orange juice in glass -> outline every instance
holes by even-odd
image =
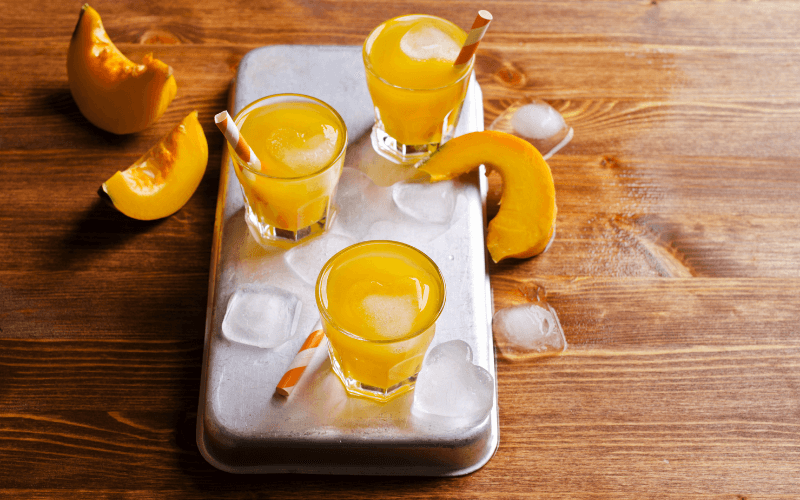
[[[299,94],[280,94],[263,98],[248,105],[237,114],[234,120],[241,134],[261,163],[261,169],[256,169],[241,158],[229,143],[228,147],[245,202],[245,219],[252,235],[260,245],[287,246],[324,231],[330,216],[330,206],[343,166],[347,142],[347,129],[341,117],[332,107],[317,99]]]
[[[445,304],[445,284],[438,266],[427,256],[412,246],[392,241],[375,240],[355,244],[334,255],[322,268],[316,286],[316,301],[321,314],[323,328],[329,341],[329,353],[333,369],[343,383],[348,393],[383,402],[413,389],[427,349],[435,333],[435,323]]]
[[[368,88],[374,105],[376,120],[372,133],[373,147],[379,154],[396,163],[411,164],[423,159],[438,148],[439,144],[451,138],[456,126],[474,62],[474,55],[466,64],[455,66],[455,61],[467,36],[463,30],[449,21],[430,15],[407,15],[388,20],[373,30],[364,43],[362,51]]]

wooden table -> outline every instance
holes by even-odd
[[[0,498],[318,498],[378,497],[800,499],[800,36],[800,4],[784,1],[429,2],[197,1],[94,3],[114,43],[136,62],[148,51],[175,68],[179,95],[158,123],[138,135],[118,136],[100,131],[83,118],[69,94],[65,56],[81,3],[3,1],[0,46]],[[512,102],[528,94],[553,104],[575,129],[575,139],[549,162],[555,178],[559,211],[557,237],[551,249],[540,257],[490,267],[496,309],[523,302],[525,292],[542,286],[561,319],[570,346],[563,356],[540,361],[498,360],[501,444],[487,466],[466,477],[441,479],[274,476],[236,476],[217,471],[199,455],[195,438],[211,243],[223,142],[211,119],[224,105],[239,60],[251,49],[268,44],[360,44],[373,26],[392,16],[418,11],[440,15],[468,27],[480,7],[496,17],[479,51],[476,72],[483,90],[487,124]],[[180,212],[156,223],[130,220],[104,205],[95,193],[100,183],[135,160],[194,108],[198,110],[210,147],[208,169],[198,191]],[[493,177],[489,215],[495,214],[500,185]]]

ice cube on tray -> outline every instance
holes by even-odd
[[[489,415],[493,405],[495,384],[492,375],[485,369],[472,363],[472,348],[462,340],[453,340],[438,345],[431,350],[426,357],[417,379],[412,411],[420,415],[428,414],[448,418],[452,425],[477,425]]]
[[[302,302],[295,294],[274,286],[245,285],[238,288],[229,300],[222,324],[222,333],[229,340],[243,344],[263,348],[276,348],[292,338],[296,330],[302,307]]]

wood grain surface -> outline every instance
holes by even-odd
[[[65,55],[82,3],[36,0],[21,3],[2,0],[0,39],[0,498],[471,498],[594,499],[607,498],[800,499],[800,71],[800,4],[790,1],[441,1],[309,0],[93,2],[113,42],[135,62],[150,52],[174,68],[179,94],[160,121],[141,133],[120,137],[99,130],[84,119],[69,94]],[[495,17],[477,55],[476,72],[483,91],[487,127],[508,105],[529,95],[552,103],[576,131],[573,141],[549,161],[555,179],[558,207],[557,236],[550,250],[537,258],[489,266],[496,309],[524,302],[533,290],[542,289],[560,317],[570,348],[560,357],[519,361],[498,353],[500,447],[485,468],[460,478],[408,478],[232,475],[216,470],[200,456],[195,440],[211,245],[223,142],[212,116],[224,107],[237,64],[250,49],[271,44],[358,45],[381,20],[415,11],[439,15],[468,28],[480,7]],[[181,211],[162,221],[140,222],[125,218],[99,201],[95,190],[114,172],[127,167],[194,108],[209,140],[209,166],[198,191]],[[492,176],[488,214],[496,214],[501,184]]]

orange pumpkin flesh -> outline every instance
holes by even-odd
[[[124,171],[116,173],[101,186],[100,196],[107,195],[114,207],[131,218],[142,220],[151,220],[167,217],[183,207],[197,189],[206,169],[208,158],[208,147],[206,137],[198,120],[198,113],[194,110],[176,127],[130,167]]]
[[[89,121],[101,129],[117,134],[135,133],[143,130],[160,118],[176,95],[177,86],[170,67],[149,54],[145,56],[142,64],[135,64],[122,54],[108,37],[98,13],[86,3],[83,7],[69,46],[67,66],[70,89],[78,108]]]
[[[451,179],[468,172],[483,164],[498,171],[502,178],[503,186],[499,211],[488,225],[487,247],[494,262],[498,262],[506,258],[526,258],[539,254],[545,250],[554,232],[557,211],[553,178],[549,167],[537,149],[528,142],[511,134],[495,131],[483,131],[470,133],[451,139],[419,166],[419,170],[430,176],[431,182]]]

